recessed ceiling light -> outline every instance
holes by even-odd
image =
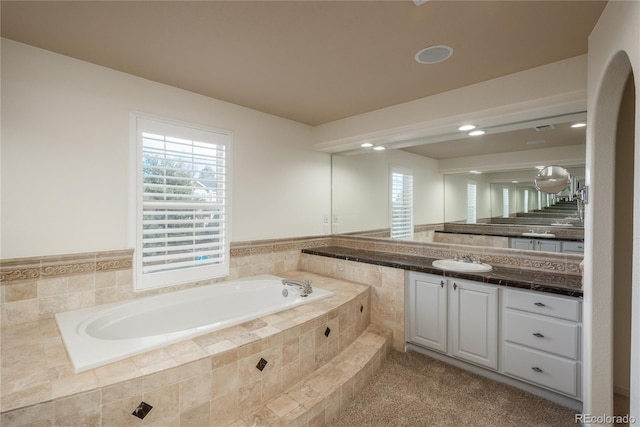
[[[483,173],[481,171],[473,170],[471,171],[469,171],[469,173],[474,174],[479,174]]]
[[[433,64],[441,62],[446,60],[452,55],[453,51],[451,47],[444,45],[434,45],[422,49],[416,53],[415,57],[416,61],[422,64]]]
[[[468,135],[473,136],[479,136],[485,134],[485,131],[483,130],[476,130],[469,132]]]
[[[545,166],[535,166],[536,169],[541,170],[545,168]]]
[[[360,146],[364,148],[368,148],[373,146],[373,144],[368,142],[364,142],[366,143],[362,143]]]
[[[515,184],[515,183],[519,183],[519,181],[513,180],[515,181],[510,181]]]
[[[383,146],[377,146],[373,148],[374,150],[378,151],[385,150],[385,147]]]
[[[463,125],[458,128],[459,131],[469,131],[475,129],[476,127],[475,125],[467,124],[468,125]]]
[[[578,128],[585,127],[586,125],[586,123],[576,123],[570,126],[573,128]]]

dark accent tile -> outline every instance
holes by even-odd
[[[143,401],[133,410],[132,415],[133,415],[143,420],[153,407],[153,406],[150,405]]]
[[[257,362],[256,368],[262,372],[266,366],[268,362],[263,358],[261,358],[258,363]]]

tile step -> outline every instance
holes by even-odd
[[[378,370],[390,351],[392,342],[392,335],[390,331],[379,326],[371,324],[353,343],[327,363],[293,386],[276,396],[258,410],[232,421],[228,426],[233,427],[257,427],[264,426],[301,427],[322,426],[337,416],[364,387]]]

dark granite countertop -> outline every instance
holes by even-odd
[[[509,268],[494,266],[492,271],[485,273],[461,273],[443,270],[433,267],[432,263],[436,258],[349,248],[334,246],[302,249],[302,253],[365,263],[406,270],[440,275],[444,277],[464,279],[510,287],[569,296],[582,297],[582,280],[581,276]]]
[[[435,230],[434,233],[453,234],[480,235],[484,236],[507,237],[511,238],[534,239],[540,239],[568,241],[582,242],[585,240],[581,238],[570,237],[546,236],[542,234],[535,236],[524,236],[521,232],[513,233],[504,233],[485,231],[473,231],[439,230]]]

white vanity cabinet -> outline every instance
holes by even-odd
[[[446,353],[448,348],[447,294],[448,288],[447,281],[442,277],[433,275],[414,273],[409,273],[408,300],[408,312],[413,313],[408,317],[407,327],[410,341],[427,348]]]
[[[472,371],[516,386],[576,409],[581,408],[581,376],[582,308],[581,299],[577,298],[451,278],[433,274],[408,272],[406,283],[406,327],[407,347]]]
[[[503,370],[506,374],[575,398],[580,398],[581,346],[581,304],[579,299],[535,292],[511,289],[504,289],[503,322]]]
[[[408,281],[408,338],[410,342],[494,370],[498,368],[498,286],[457,279],[448,279],[441,276],[411,272]]]
[[[524,238],[510,238],[510,248],[514,249],[527,250],[532,250],[550,252],[562,252],[562,242],[555,240],[540,239]]]

